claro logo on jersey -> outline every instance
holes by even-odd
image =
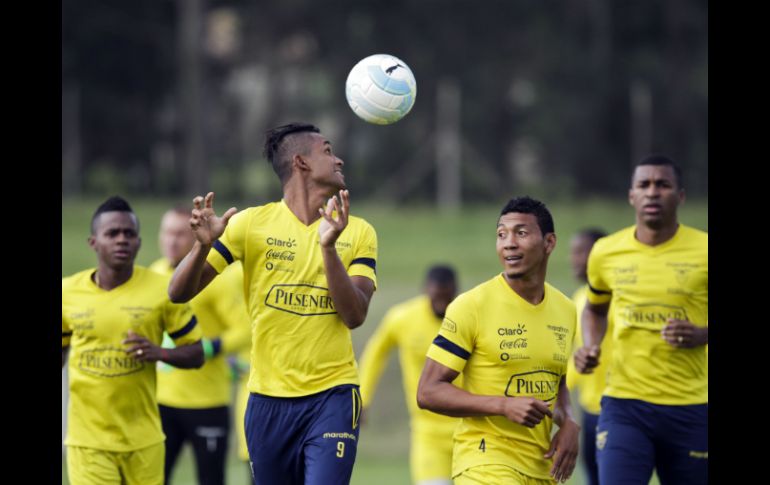
[[[505,390],[505,395],[511,397],[531,397],[542,400],[547,402],[555,399],[557,395],[560,378],[560,374],[545,370],[538,370],[529,372],[512,375]]]
[[[277,284],[272,287],[267,294],[265,302],[266,306],[297,315],[305,316],[333,314],[337,313],[335,309],[327,288],[304,284]]]
[[[627,326],[655,331],[659,331],[666,325],[669,318],[685,320],[689,320],[686,310],[683,307],[663,304],[652,303],[648,304],[630,305],[622,309],[619,313],[622,323]]]
[[[127,354],[125,348],[113,347],[102,347],[83,351],[80,355],[78,363],[78,368],[84,372],[98,376],[111,378],[123,376],[135,373],[141,371],[145,364],[136,360]]]
[[[266,241],[268,245],[273,246],[290,249],[297,247],[297,241],[293,238],[289,238],[285,240],[279,238],[273,237],[268,237]]]

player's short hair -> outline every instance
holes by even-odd
[[[580,230],[576,233],[576,236],[587,237],[593,244],[599,239],[607,235],[603,229],[594,227],[587,227],[589,228],[584,228]]]
[[[320,129],[312,124],[300,122],[294,122],[271,129],[266,132],[266,138],[264,146],[264,154],[268,161],[272,166],[282,183],[286,182],[291,174],[291,161],[294,154],[298,152],[306,153],[301,145],[297,143],[300,138],[292,135],[303,133],[320,133]]]
[[[651,154],[639,161],[632,172],[631,183],[633,187],[633,175],[636,171],[636,167],[647,165],[660,166],[670,166],[674,172],[676,180],[677,188],[682,189],[684,188],[684,182],[681,168],[671,159],[665,155],[657,154]]]
[[[545,204],[528,196],[514,197],[504,206],[500,214],[502,216],[508,213],[517,213],[532,214],[536,217],[538,224],[543,236],[549,233],[555,233],[554,222],[551,214]]]
[[[96,233],[96,227],[95,223],[97,218],[103,213],[108,212],[126,212],[134,214],[137,224],[137,229],[138,231],[139,222],[134,213],[131,207],[127,201],[121,197],[117,196],[113,196],[109,198],[99,206],[98,206],[91,219],[91,233],[92,235]]]
[[[456,284],[456,274],[453,268],[448,265],[440,264],[431,266],[427,272],[426,277],[426,283],[434,283],[441,285]]]

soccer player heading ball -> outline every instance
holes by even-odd
[[[195,199],[190,224],[197,237],[193,249],[178,266],[168,289],[173,301],[187,301],[201,291],[221,271],[236,260],[242,261],[253,334],[249,385],[250,395],[244,424],[255,483],[342,484],[349,482],[357,448],[361,402],[350,330],[363,324],[376,283],[377,238],[374,229],[364,220],[351,215],[349,197],[343,172],[344,162],[333,153],[331,144],[314,125],[295,123],[269,130],[264,150],[283,186],[283,200],[239,212],[232,207],[219,218],[213,208],[213,193]]]

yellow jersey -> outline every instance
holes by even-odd
[[[282,201],[250,208],[233,216],[221,238],[215,242],[206,260],[219,272],[237,259],[243,262],[245,294],[253,331],[250,368],[249,388],[251,392],[277,397],[297,397],[318,393],[338,385],[359,383],[350,332],[335,309],[328,287],[319,241],[318,227],[322,218],[309,225],[302,223]],[[350,276],[364,276],[376,283],[377,238],[374,229],[363,219],[349,215],[348,225],[336,241],[336,249]]]
[[[611,302],[610,310],[614,322],[612,359],[609,365],[609,375],[605,395],[620,398],[642,400],[659,405],[681,405],[708,403],[708,388],[707,353],[705,345],[689,349],[676,348],[663,340],[661,333],[669,318],[686,320],[697,326],[708,326],[708,233],[680,224],[676,233],[670,240],[655,246],[644,245],[635,238],[635,225],[596,241],[588,259],[589,301],[596,304]]]
[[[156,367],[154,363],[139,362],[125,352],[128,346],[122,343],[129,329],[159,345],[165,330],[178,345],[196,343],[203,336],[189,305],[172,303],[167,296],[168,278],[142,267],[134,266],[131,279],[108,292],[95,284],[91,277],[96,269],[86,270],[62,279],[62,345],[71,347],[68,364],[69,392],[66,445],[120,452],[138,450],[164,441],[156,399]]]
[[[479,395],[516,397],[532,397],[548,402],[553,408],[572,348],[576,325],[575,307],[571,300],[549,284],[545,284],[544,299],[535,306],[518,296],[501,274],[461,295],[450,304],[438,335],[430,347],[427,356],[443,365],[463,374],[463,387],[471,393]],[[549,448],[553,422],[547,415],[534,429],[510,421],[503,416],[463,417],[454,435],[453,478],[473,466],[496,464],[509,466],[531,477],[550,479],[551,460],[542,458]]]
[[[250,347],[251,327],[243,296],[243,273],[241,263],[231,265],[189,302],[197,319],[203,336],[209,339],[221,338],[220,352],[212,358],[206,360],[200,369],[180,369],[161,363],[158,367],[157,397],[158,403],[165,406],[188,409],[199,409],[226,406],[231,402],[232,384],[230,367],[226,359],[226,354]],[[151,264],[150,269],[170,278],[174,269],[164,257]]]
[[[403,387],[413,432],[441,435],[451,437],[459,419],[420,409],[416,400],[418,382],[424,366],[427,350],[438,333],[442,320],[433,313],[429,297],[421,295],[393,307],[385,315],[381,323],[369,340],[362,354],[360,362],[361,396],[364,409],[368,407],[374,398],[376,386],[388,360],[390,353],[394,348],[398,347]],[[460,385],[456,379],[455,384]]]

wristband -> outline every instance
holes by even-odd
[[[214,355],[214,346],[211,340],[202,337],[201,341],[203,349],[204,355],[204,359],[207,360],[211,359]]]

